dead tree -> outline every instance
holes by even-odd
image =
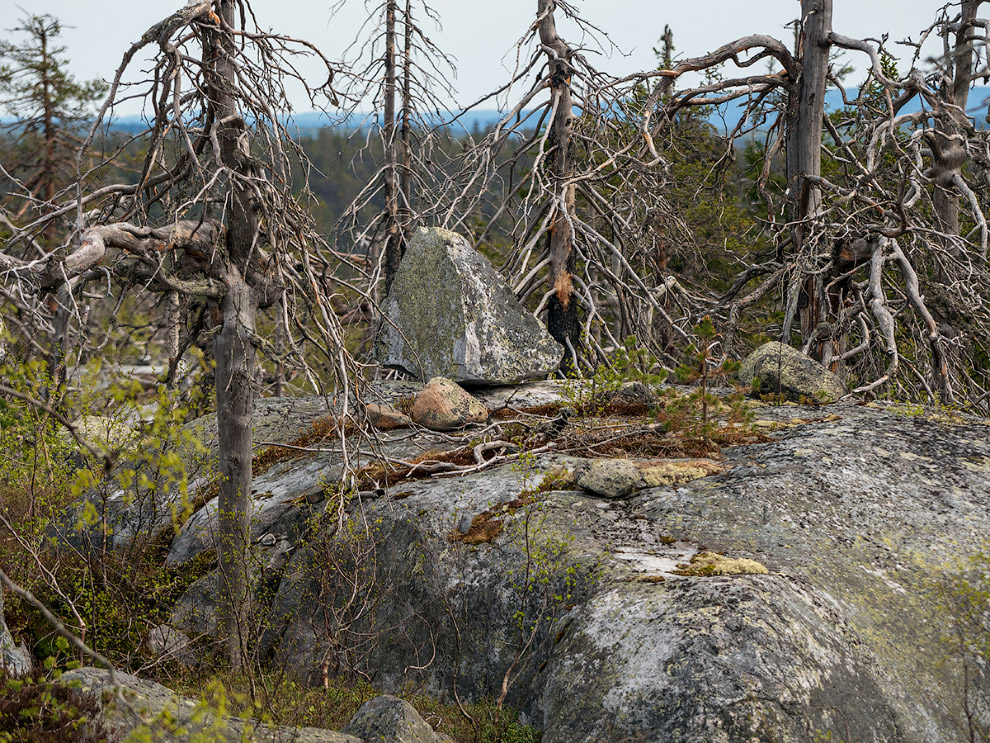
[[[236,667],[244,660],[250,607],[247,556],[253,448],[251,426],[256,390],[257,354],[273,350],[258,331],[258,313],[277,305],[286,316],[285,361],[305,365],[303,341],[319,346],[332,365],[330,383],[341,386],[346,414],[349,364],[341,333],[319,277],[329,251],[300,202],[298,188],[305,194],[305,184],[292,183],[292,167],[302,153],[285,128],[286,84],[302,83],[291,57],[302,52],[323,61],[327,72],[323,86],[308,88],[314,105],[330,96],[334,68],[311,44],[254,27],[252,10],[246,0],[194,0],[152,27],[125,53],[106,100],[78,154],[74,186],[26,221],[4,214],[10,234],[0,253],[0,271],[7,294],[37,308],[39,292],[56,291],[67,317],[77,320],[75,299],[85,285],[98,281],[119,287],[188,296],[207,302],[212,313],[219,437],[220,497],[220,613],[227,658]],[[97,181],[123,154],[105,123],[124,90],[121,82],[140,51],[156,49],[153,73],[143,93],[153,114],[149,128],[139,139],[147,151],[137,180],[127,182]],[[18,256],[22,249],[53,224],[62,236],[60,245],[33,261]],[[305,309],[310,315],[307,328],[290,316]],[[97,167],[81,167],[93,157]]]
[[[975,17],[977,2],[963,2],[958,16],[945,15],[925,33],[943,32],[947,51],[936,88],[917,66],[899,77],[884,65],[891,57],[882,43],[848,38],[831,30],[831,0],[803,0],[796,54],[772,37],[751,36],[729,43],[714,52],[638,78],[650,80],[653,87],[640,128],[648,154],[660,161],[654,140],[678,111],[693,106],[743,102],[743,115],[729,136],[761,131],[766,140],[761,187],[768,201],[769,228],[777,234],[777,255],[742,272],[731,291],[711,308],[735,326],[742,312],[776,293],[785,297],[781,339],[790,343],[793,327],[799,322],[803,349],[839,371],[855,372],[862,393],[888,385],[905,397],[929,396],[949,401],[963,399],[985,405],[989,372],[978,361],[990,321],[986,311],[986,271],[986,223],[979,197],[962,172],[967,153],[983,153],[986,141],[952,99],[964,101],[974,75],[976,48],[986,49],[986,22]],[[871,67],[866,80],[852,100],[840,86],[849,116],[836,122],[823,114],[829,51],[838,49],[865,54]],[[667,96],[671,84],[686,73],[732,64],[740,72]],[[970,319],[969,339],[947,337],[933,307],[946,303]],[[952,206],[962,197],[974,229],[965,237],[952,230]],[[788,191],[778,200],[766,188],[776,164],[783,157]],[[902,349],[916,344],[929,350],[928,357],[907,359]],[[904,107],[919,96],[926,104],[920,112],[904,114]],[[769,59],[774,65],[766,74],[751,74],[748,69]],[[949,346],[970,349],[953,366]],[[822,177],[823,156],[839,175]],[[754,278],[761,282],[745,296],[738,296]]]
[[[962,180],[962,168],[969,159],[967,151],[972,125],[967,112],[969,93],[973,80],[977,44],[985,39],[986,29],[981,30],[977,13],[984,0],[962,0],[958,18],[951,22],[946,17],[939,25],[946,52],[943,56],[937,90],[935,126],[925,134],[932,155],[931,178],[937,187],[932,197],[940,229],[955,236],[959,233],[959,197],[962,193],[957,179]]]
[[[570,353],[565,355],[565,369],[569,367],[576,348],[580,345],[580,327],[572,275],[575,267],[572,226],[575,214],[574,151],[574,136],[575,120],[571,84],[573,73],[573,50],[558,34],[555,21],[555,0],[539,0],[538,21],[539,39],[547,57],[550,104],[547,145],[549,156],[549,192],[552,200],[547,233],[549,262],[548,285],[554,288],[547,305],[547,327],[550,334]]]
[[[445,127],[455,115],[447,111],[443,98],[453,98],[454,92],[449,81],[454,69],[453,61],[430,40],[422,25],[428,21],[439,25],[439,19],[427,4],[408,0],[385,0],[372,11],[366,24],[373,27],[368,37],[357,39],[345,54],[335,86],[344,104],[337,126],[354,130],[354,136],[373,135],[361,155],[379,159],[374,173],[338,221],[335,238],[342,256],[364,245],[375,255],[380,249],[380,261],[373,255],[371,272],[361,266],[356,267],[373,288],[379,281],[379,271],[387,293],[416,222],[429,221],[435,210],[432,196],[443,182],[450,137]],[[373,120],[365,120],[358,112],[371,99],[377,108]],[[373,219],[364,219],[369,204],[377,209]]]
[[[480,222],[486,226],[475,237],[494,246],[511,243],[502,268],[520,299],[531,304],[564,350],[561,373],[579,375],[603,361],[631,334],[664,357],[664,334],[684,336],[682,317],[671,317],[665,297],[682,289],[664,275],[662,242],[683,232],[663,196],[664,172],[647,167],[637,156],[637,132],[630,122],[637,116],[643,99],[617,87],[615,78],[596,69],[582,52],[572,47],[557,31],[557,20],[566,16],[591,38],[608,47],[608,37],[561,0],[538,0],[536,17],[513,52],[517,65],[509,82],[473,105],[508,99],[516,86],[529,82],[491,130],[465,150],[445,191],[443,225],[459,230]],[[685,292],[676,298],[684,306],[695,301]],[[672,367],[677,361],[669,356],[664,360]]]

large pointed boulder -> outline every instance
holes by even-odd
[[[498,385],[545,377],[558,367],[563,351],[532,313],[525,310],[495,268],[459,234],[438,228],[420,228],[411,239],[383,305],[384,320],[376,338],[376,356],[383,365],[402,369],[423,381],[436,377],[445,377],[459,383]]]

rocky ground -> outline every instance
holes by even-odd
[[[986,716],[987,676],[979,666],[964,689],[961,660],[943,640],[951,623],[939,591],[959,559],[985,549],[990,527],[990,429],[987,422],[944,410],[846,400],[828,406],[748,402],[753,419],[723,446],[695,452],[629,400],[590,414],[553,382],[475,391],[492,415],[487,422],[449,433],[404,427],[351,437],[347,461],[325,422],[334,408],[321,398],[263,401],[256,432],[258,442],[295,442],[293,449],[272,448],[259,456],[253,497],[258,658],[311,684],[329,676],[359,672],[387,691],[411,684],[441,696],[466,700],[502,697],[543,733],[544,742],[818,740],[925,742],[967,740],[964,709]],[[193,586],[158,633],[158,650],[195,665],[212,643],[216,578],[212,573]],[[168,549],[169,564],[182,565],[213,547],[215,503],[202,496]],[[423,385],[399,382],[374,388],[375,404],[405,408]],[[354,492],[335,486],[345,465],[358,474]],[[213,423],[205,418],[197,429],[209,442]],[[131,513],[120,504],[113,518],[125,524]],[[161,491],[156,509],[167,513],[168,492]]]
[[[986,421],[914,407],[843,402],[825,406],[750,404],[755,419],[736,445],[705,453],[661,452],[665,434],[648,418],[618,412],[590,419],[560,417],[560,388],[547,382],[478,392],[477,397],[498,415],[463,432],[441,433],[415,428],[384,431],[353,446],[348,465],[362,474],[357,491],[344,496],[334,486],[345,460],[332,442],[307,441],[309,450],[275,462],[254,482],[259,657],[313,684],[326,675],[361,671],[386,690],[410,684],[450,698],[506,697],[550,742],[812,740],[964,741],[964,704],[985,715],[986,676],[963,691],[959,661],[942,641],[948,622],[937,592],[956,559],[985,549],[990,527],[990,430]],[[170,628],[189,663],[207,647],[214,628],[215,576],[206,576],[176,606]],[[313,400],[264,402],[278,411],[259,417],[258,441],[296,440],[328,404]],[[205,502],[174,538],[167,559],[179,566],[213,545],[211,504]],[[502,437],[521,419],[532,432],[531,446],[481,449],[482,465],[473,465],[475,446]],[[406,383],[377,387],[379,404],[400,405],[423,386]],[[620,462],[602,432],[614,431],[627,450]],[[374,465],[390,457],[393,477]]]

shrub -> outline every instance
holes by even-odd
[[[100,706],[94,697],[83,693],[69,685],[47,679],[42,672],[38,671],[17,679],[0,668],[0,743],[104,743],[118,740],[119,736],[107,729],[99,719]]]

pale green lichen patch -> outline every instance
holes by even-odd
[[[691,459],[689,460],[675,460],[641,463],[637,464],[641,473],[642,480],[647,487],[661,487],[688,482],[718,474],[726,469],[725,464],[709,459]]]
[[[672,572],[678,575],[687,576],[723,576],[749,574],[769,574],[768,569],[762,564],[754,560],[743,558],[733,558],[710,551],[705,551],[697,554],[691,558],[690,564],[680,566]]]

